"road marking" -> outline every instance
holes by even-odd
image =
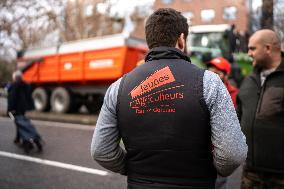
[[[106,176],[110,174],[106,171],[84,167],[70,164],[58,162],[56,161],[47,160],[39,158],[30,157],[30,156],[21,155],[13,153],[6,152],[4,151],[0,151],[0,156],[2,156],[16,159],[21,160],[28,161],[41,164],[57,167],[63,168],[66,169],[73,170],[81,172],[93,174],[102,176]]]

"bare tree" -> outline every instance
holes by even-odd
[[[284,7],[283,3],[279,3],[279,0],[274,0],[274,18],[275,22],[274,23],[274,27],[275,31],[277,31],[277,34],[278,32],[281,38],[283,42],[284,40],[284,10],[283,12]]]
[[[273,0],[263,0],[262,9],[261,26],[262,28],[273,29]]]
[[[83,0],[79,2],[79,0],[74,0],[76,1],[67,1],[67,2],[64,8],[63,17],[63,24],[64,26],[60,32],[62,41],[68,41],[76,39],[82,39],[88,37],[88,34],[84,28],[85,22],[86,22],[84,12],[84,0]]]
[[[109,12],[112,4],[106,4],[106,12],[103,14],[98,12],[97,6],[100,1],[82,0],[74,0],[72,1],[67,1],[64,9],[63,18],[62,28],[60,33],[61,41],[66,41],[82,39],[92,37],[105,35],[122,32],[121,31],[124,23],[124,19],[110,16]],[[90,11],[90,13],[87,12]]]
[[[134,25],[141,25],[147,15],[145,10],[142,8],[136,8],[132,15],[122,16],[117,13],[113,13],[112,7],[117,5],[119,1],[101,0],[74,0],[70,1],[54,0],[28,0],[24,1],[20,0],[0,0],[0,55],[11,56],[11,53],[15,57],[16,51],[27,48],[33,47],[57,45],[59,43],[67,41],[81,39],[123,32],[125,28],[130,21]],[[100,3],[105,5],[105,12],[103,13],[99,12],[97,6]]]
[[[11,79],[12,73],[16,66],[14,61],[12,62],[9,61],[5,59],[0,58],[0,88],[4,87],[6,83],[7,83],[12,80]]]
[[[45,37],[49,34],[53,32],[57,29],[58,23],[57,17],[60,11],[60,7],[62,7],[62,4],[60,0],[48,0],[44,1],[30,0],[26,1],[18,0],[5,0],[1,1],[0,28],[0,54],[8,56],[15,55],[15,51],[18,50],[25,49],[25,48],[39,45]]]

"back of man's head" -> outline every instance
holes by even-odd
[[[176,43],[178,39],[183,32],[184,35],[185,41],[188,35],[188,25],[187,20],[183,15],[182,17],[181,13],[173,9],[169,8],[161,8],[156,11],[147,19],[145,29],[146,39],[149,49],[156,47],[164,46],[169,47],[175,47]]]

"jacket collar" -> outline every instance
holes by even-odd
[[[152,60],[167,59],[182,59],[186,61],[191,62],[190,58],[184,53],[178,49],[173,47],[155,47],[157,48],[152,48],[148,53],[145,58],[145,62],[152,61]]]

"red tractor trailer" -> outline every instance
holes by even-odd
[[[100,109],[104,95],[109,85],[116,80],[136,67],[138,61],[144,58],[147,51],[147,46],[144,40],[124,36],[120,34],[114,35],[81,40],[64,43],[58,46],[43,48],[27,49],[18,60],[18,67],[23,73],[24,80],[32,85],[33,91],[33,95],[36,111],[52,111],[57,113],[76,112],[82,105],[86,106],[89,112],[93,113]]]

